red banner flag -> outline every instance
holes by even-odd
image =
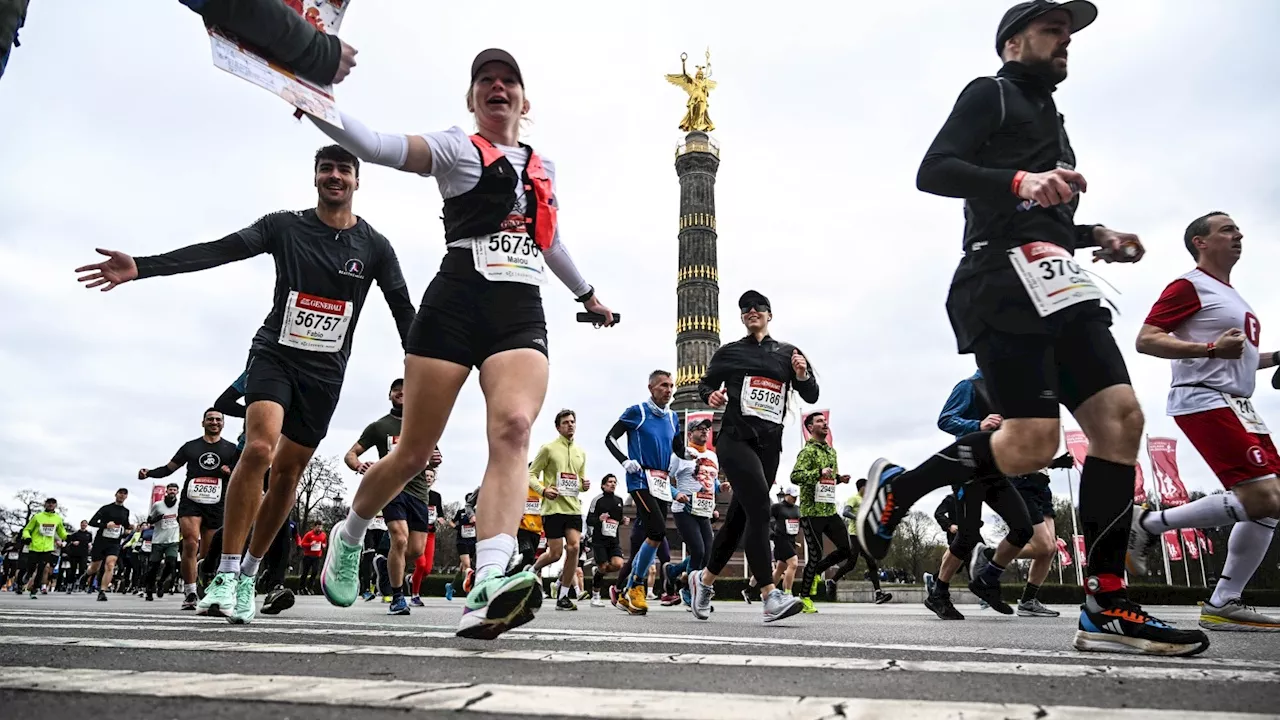
[[[1135,464],[1135,471],[1134,500],[1135,505],[1143,505],[1147,500],[1144,475],[1140,464]]]
[[[1082,567],[1087,567],[1087,558],[1084,537],[1081,535],[1075,535],[1074,537],[1077,559]]]
[[[1056,542],[1060,565],[1064,567],[1070,567],[1073,563],[1065,541],[1061,538],[1057,538]]]
[[[1162,438],[1148,437],[1147,442],[1148,453],[1152,463],[1153,473],[1162,507],[1170,507],[1187,503],[1189,499],[1187,492],[1180,478],[1176,456],[1177,440],[1170,438]]]
[[[695,424],[704,420],[710,421],[714,424],[715,416],[714,411],[687,411],[685,420],[686,424],[686,444],[688,444],[688,435],[687,428],[691,427]],[[714,427],[708,429],[708,437],[706,445],[707,449],[714,449],[714,441],[713,437],[714,431]]]
[[[151,504],[162,501],[164,498],[166,490],[166,485],[153,485],[151,496]]]
[[[1178,533],[1173,529],[1162,534],[1163,540],[1167,548],[1170,561],[1177,561],[1182,560],[1182,547],[1178,537]]]
[[[1182,539],[1186,547],[1186,552],[1190,559],[1194,560],[1198,560],[1200,556],[1200,549],[1197,540],[1197,530],[1193,529],[1181,529]]]
[[[1207,537],[1203,531],[1197,528],[1195,531],[1198,543],[1202,551],[1207,551],[1208,547],[1208,542]]]
[[[1201,531],[1201,535],[1204,539],[1206,543],[1208,555],[1214,555],[1214,546],[1212,540],[1212,538],[1206,535]]]
[[[1082,470],[1088,451],[1089,442],[1083,431],[1077,430],[1066,430],[1064,433],[1064,439],[1068,452],[1072,455],[1077,472]]]
[[[826,419],[828,428],[828,434],[827,441],[828,445],[834,446],[834,440],[830,425],[830,411],[827,409],[814,409],[803,412],[801,425],[800,426],[803,441],[807,443],[809,439],[810,435],[803,421],[806,418],[815,413],[819,413]]]

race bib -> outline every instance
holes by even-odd
[[[15,561],[19,559],[19,552],[11,552],[6,555],[8,560]]]
[[[312,542],[310,545],[311,552],[319,552],[322,550],[323,544],[320,542]]]
[[[116,539],[120,538],[122,529],[118,525],[117,527],[104,529],[102,532],[103,537],[111,539]]]
[[[797,535],[799,531],[799,519],[786,518],[785,521],[785,530],[788,535]]]
[[[574,498],[578,497],[580,488],[579,480],[576,474],[563,472],[559,474],[557,481],[557,488],[561,496]]]
[[[291,290],[288,298],[278,340],[280,344],[306,351],[334,353],[341,351],[352,318],[354,302],[328,299]]]
[[[1259,435],[1269,435],[1269,430],[1254,406],[1251,399],[1233,396],[1223,392],[1222,395],[1248,433]]]
[[[222,481],[218,478],[207,478],[192,478],[187,484],[187,496],[191,501],[201,504],[216,504],[222,500]]]
[[[645,469],[645,473],[647,477],[648,488],[651,495],[658,500],[667,501],[671,501],[671,492],[670,479],[667,472],[659,470],[653,470]]]
[[[1043,318],[1073,305],[1103,298],[1103,294],[1074,260],[1072,254],[1064,248],[1047,242],[1031,242],[1008,251],[1009,258],[1037,312]]]
[[[144,541],[141,545],[141,552],[146,553],[150,553],[152,548],[152,541]]]
[[[384,516],[377,516],[371,520],[369,528],[371,530],[378,530],[383,531],[388,530]]]
[[[461,537],[465,539],[474,539],[476,536],[476,526],[473,524],[468,524],[461,527]]]
[[[603,537],[616,538],[618,535],[619,522],[610,518],[603,521],[601,526]]]
[[[162,529],[172,529],[178,527],[178,520],[176,514],[172,515],[167,515],[162,517],[158,526]]]
[[[541,549],[545,549],[547,545],[547,539],[544,535],[540,535],[539,543],[538,548]]]
[[[754,416],[776,424],[782,424],[784,408],[783,382],[758,376],[744,376],[740,399],[741,411],[744,416]]]
[[[70,567],[70,561],[63,561],[62,565],[60,566],[64,569],[69,569]]]
[[[533,285],[545,284],[545,270],[542,252],[532,237],[523,232],[503,232],[471,239],[475,270],[487,280],[493,282],[512,282]]]
[[[836,502],[836,482],[835,478],[820,478],[815,490],[815,502],[831,504]]]
[[[539,500],[528,499],[526,502],[524,514],[538,516],[541,514],[541,501]]]
[[[437,510],[435,506],[429,506],[428,511],[428,524],[432,526],[436,524],[438,517]]]
[[[39,530],[41,535],[45,537],[54,537],[56,532],[56,525],[52,524],[41,524]],[[120,536],[118,530],[116,537]]]
[[[715,498],[713,493],[703,491],[699,491],[692,500],[691,506],[693,515],[700,517],[711,517],[715,507]]]

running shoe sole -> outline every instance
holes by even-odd
[[[479,610],[464,615],[455,636],[470,639],[492,640],[505,632],[530,622],[541,605],[543,600],[541,589],[536,582],[527,578],[522,578],[499,588],[494,597],[490,598],[484,612],[485,617],[479,617]]]
[[[1015,612],[1018,617],[1042,617],[1051,618],[1060,617],[1060,613],[1046,608],[1043,610],[1030,610],[1025,608],[1021,605],[1018,605]]]
[[[804,606],[799,600],[791,603],[784,609],[782,613],[776,616],[770,616],[766,615],[763,620],[766,624],[780,621],[798,614],[801,612]]]
[[[261,613],[265,615],[275,615],[292,607],[295,602],[295,596],[291,593],[281,594],[275,601],[264,602]]]
[[[1002,600],[999,594],[1000,590],[1000,586],[985,586],[986,589],[994,590],[994,593],[984,594],[975,587],[984,587],[976,581],[971,581],[968,586],[969,590],[976,596],[987,603],[990,608],[1004,615],[1014,615],[1014,609]]]
[[[926,608],[935,613],[939,619],[946,621],[960,621],[965,619],[962,614],[961,615],[957,609],[956,612],[960,617],[949,617],[943,614],[948,609],[944,606],[940,605],[936,607],[929,602],[934,599],[930,596],[923,603]]]
[[[1207,630],[1227,632],[1262,633],[1280,633],[1280,625],[1255,624],[1223,617],[1202,614],[1199,619],[1199,627]]]
[[[1108,633],[1095,633],[1078,630],[1073,645],[1078,651],[1175,657],[1193,656],[1204,652],[1209,646],[1207,639],[1202,643],[1186,644],[1163,643]]]
[[[884,558],[888,551],[889,543],[877,537],[877,546],[883,541],[883,547],[873,547],[868,544],[868,538],[876,535],[875,529],[868,524],[871,516],[875,498],[879,493],[881,482],[881,477],[886,468],[893,464],[885,458],[879,458],[872,464],[867,476],[867,481],[863,494],[863,500],[857,515],[858,539],[864,550],[869,555],[878,561]]]

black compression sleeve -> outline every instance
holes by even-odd
[[[1012,182],[1017,170],[980,167],[976,162],[977,152],[1001,126],[1001,88],[999,82],[991,78],[977,78],[965,88],[957,100],[952,112],[930,147],[918,170],[917,187],[924,192],[948,197],[963,198],[1012,196]]]
[[[260,253],[250,247],[238,232],[218,240],[192,245],[159,255],[135,258],[139,279],[200,271],[233,262],[250,258]]]
[[[337,71],[341,55],[341,44],[337,36],[320,32],[280,0],[208,0],[199,11],[207,24],[217,26],[233,33],[271,58],[288,66],[305,79],[323,85],[329,85]]]
[[[1094,229],[1102,225],[1077,225],[1075,228],[1077,235],[1076,248],[1090,247],[1098,247],[1099,243],[1094,236]]]
[[[407,287],[403,285],[395,289],[383,288],[383,293],[395,321],[403,347],[407,339],[408,333],[416,314],[416,310],[409,295]]]
[[[175,471],[169,468],[167,464],[154,469],[148,470],[146,474],[149,479],[161,479],[167,477]]]
[[[628,460],[628,456],[621,451],[616,442],[616,439],[626,434],[629,428],[624,422],[618,421],[611,428],[605,438],[605,445],[609,452],[620,464],[624,463]]]
[[[243,419],[246,411],[244,405],[240,404],[239,400],[243,397],[243,393],[239,392],[235,387],[230,386],[217,398],[212,407],[225,415]]]
[[[686,451],[687,453],[684,435],[682,432],[676,432],[673,437],[672,444],[672,451],[675,456],[681,459],[685,459]]]

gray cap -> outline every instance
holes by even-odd
[[[519,65],[511,54],[504,50],[496,48],[490,48],[480,52],[473,61],[471,68],[471,81],[474,82],[482,66],[490,62],[500,62],[508,65],[514,70],[517,78],[522,86],[525,85]]]

